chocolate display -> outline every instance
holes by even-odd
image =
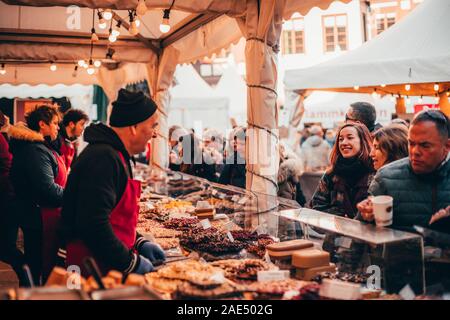
[[[347,282],[355,283],[359,284],[363,284],[367,283],[367,280],[369,276],[370,278],[370,274],[357,273],[339,272],[325,272],[313,278],[312,280],[316,282],[321,283],[323,279],[335,279]]]
[[[173,218],[169,220],[165,222],[164,222],[163,226],[166,228],[173,229],[181,231],[189,231],[189,230],[194,228],[200,221],[199,219],[195,218]]]
[[[207,230],[203,232],[193,233],[187,233],[183,235],[180,239],[180,244],[185,247],[191,250],[197,251],[204,252],[215,255],[237,253],[246,247],[245,243],[240,241],[236,241],[232,242],[225,234],[216,232],[212,232]]]
[[[265,271],[278,269],[273,265],[271,265],[261,260],[255,259],[245,259],[241,260],[235,259],[230,259],[228,260],[223,260],[212,262],[211,265],[223,269],[225,272],[225,277],[234,280],[256,280],[258,271]]]

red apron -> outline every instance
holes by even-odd
[[[64,160],[67,169],[68,171],[71,166],[71,164],[75,155],[75,148],[73,144],[71,143],[67,143],[66,139],[62,137],[61,138],[61,146],[60,151]]]
[[[141,182],[129,178],[124,192],[120,200],[111,213],[109,218],[113,231],[116,236],[128,249],[132,249],[136,240],[136,231],[139,209],[138,203],[141,193]],[[67,252],[67,257],[66,262],[67,266],[76,265],[81,268],[83,277],[87,275],[84,267],[83,262],[86,257],[94,257],[102,273],[105,274],[113,268],[104,261],[101,261],[93,255],[89,249],[81,239],[68,243],[66,248]],[[119,154],[126,169],[126,163],[121,153]]]
[[[42,228],[43,232],[42,241],[43,241],[42,254],[43,268],[42,270],[43,278],[46,279],[56,263],[56,257],[59,244],[57,233],[57,230],[61,215],[61,208],[45,208],[41,207]],[[65,188],[67,180],[67,172],[63,157],[56,152],[52,150],[58,164],[58,175],[54,178],[54,182],[64,188]]]

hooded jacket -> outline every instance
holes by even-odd
[[[62,206],[63,196],[64,189],[53,181],[58,174],[58,164],[56,159],[49,144],[40,133],[34,131],[23,125],[16,125],[9,128],[10,142],[10,151],[13,157],[10,174],[10,178],[16,194],[16,205],[22,227],[39,228],[41,224],[40,207],[57,208]]]
[[[315,135],[308,138],[302,145],[302,156],[304,164],[305,171],[316,171],[324,169],[329,165],[329,156],[331,148],[327,141],[316,135]]]
[[[300,185],[299,178],[302,173],[302,167],[300,161],[295,159],[288,159],[281,163],[278,174],[278,188],[279,186],[278,195],[279,197],[286,198],[292,200],[296,200],[303,207],[306,201]]]
[[[133,255],[127,247],[116,237],[109,220],[110,215],[121,199],[126,187],[128,179],[133,177],[130,162],[131,158],[118,135],[110,128],[103,124],[92,124],[84,131],[84,138],[89,144],[74,162],[67,183],[62,214],[64,238],[67,243],[73,240],[82,240],[95,256],[106,263],[114,269],[122,271],[127,270],[133,263]],[[123,156],[126,166],[120,157],[119,152]]]

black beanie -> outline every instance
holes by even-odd
[[[112,103],[112,109],[110,117],[110,126],[115,127],[125,127],[135,125],[144,121],[151,117],[157,111],[157,105],[153,100],[147,97],[141,92],[132,92],[125,89],[120,89],[119,91],[117,100]]]

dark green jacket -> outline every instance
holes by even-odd
[[[445,208],[450,205],[450,159],[446,162],[437,170],[430,174],[422,175],[418,175],[413,172],[408,157],[389,164],[381,168],[377,173],[369,188],[369,193],[375,196],[380,195],[389,195],[394,198],[394,202],[393,215],[394,213],[393,227],[403,229],[410,230],[415,225],[429,227],[428,223],[432,215],[439,210]],[[433,198],[433,191],[434,190],[435,195]]]

